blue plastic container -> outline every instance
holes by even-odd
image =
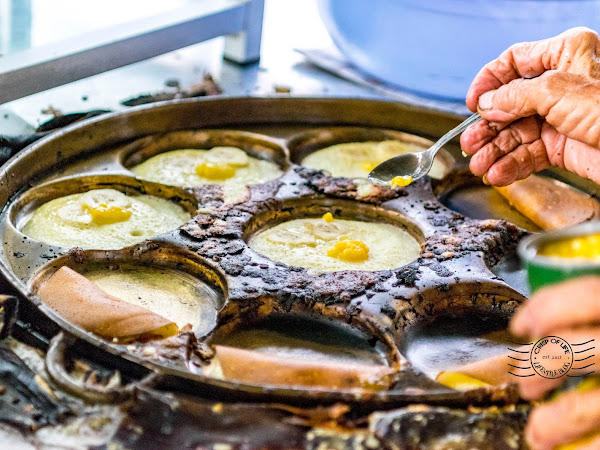
[[[481,67],[514,43],[552,37],[574,26],[586,26],[596,30],[600,29],[600,0],[318,0],[322,18],[333,40],[342,53],[359,68],[379,78],[409,90],[440,98],[464,99],[471,81]]]

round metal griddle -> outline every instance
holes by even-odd
[[[461,117],[385,101],[333,98],[219,98],[172,101],[133,109],[79,122],[36,142],[9,161],[0,171],[0,201],[7,205],[0,218],[3,237],[0,271],[22,300],[20,320],[48,338],[63,330],[49,351],[51,375],[82,396],[85,391],[60,373],[60,366],[68,346],[78,342],[100,360],[144,380],[223,399],[277,400],[292,403],[356,402],[369,409],[411,403],[463,405],[516,401],[515,391],[509,387],[458,392],[438,385],[415,371],[402,354],[402,344],[412,328],[442,316],[465,317],[477,315],[505,322],[524,296],[496,276],[490,268],[511,255],[524,230],[503,220],[474,220],[446,208],[433,193],[442,198],[453,186],[452,177],[463,168],[450,154],[459,155],[455,146],[441,156],[448,172],[443,181],[421,179],[404,189],[375,188],[367,195],[359,194],[360,181],[332,178],[324,173],[303,168],[297,164],[309,152],[340,142],[400,139],[428,147],[429,141],[459,123]],[[160,349],[154,355],[144,351],[146,343],[127,346],[109,342],[67,323],[43,305],[34,293],[36,286],[61,265],[133,263],[185,270],[211,286],[222,305],[215,330],[206,336],[181,335],[178,349]],[[401,370],[391,390],[377,391],[249,385],[202,376],[198,358],[203,345],[215,338],[271,316],[293,314],[322,318],[350,326],[385,348],[388,364]],[[338,218],[388,222],[403,227],[423,245],[420,258],[396,270],[375,272],[347,271],[316,276],[269,260],[249,249],[247,239],[264,228],[296,217],[317,217],[330,210]],[[37,242],[18,231],[34,208],[55,197],[100,187],[113,187],[127,193],[143,193],[168,198],[197,214],[179,229],[125,249],[113,251],[70,249]],[[127,169],[157,153],[178,148],[209,148],[219,145],[237,145],[251,154],[277,163],[284,171],[282,178],[249,188],[246,197],[229,205],[218,187],[210,185],[186,189],[136,179]]]

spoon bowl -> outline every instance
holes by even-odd
[[[368,177],[369,181],[375,184],[383,186],[389,186],[392,180],[397,177],[410,178],[415,180],[427,174],[431,168],[435,157],[437,153],[444,145],[471,125],[482,119],[478,113],[475,113],[453,129],[440,138],[433,146],[426,150],[421,152],[406,153],[387,160],[377,166],[369,173]]]
[[[389,186],[392,179],[399,176],[406,177],[412,177],[413,180],[421,177],[428,173],[432,166],[433,162],[433,158],[429,158],[421,152],[403,154],[392,158],[385,161],[376,167],[368,176],[369,182],[382,186]],[[372,174],[377,170],[376,177]],[[398,175],[400,174],[409,174],[407,175]]]

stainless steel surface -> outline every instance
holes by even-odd
[[[392,158],[380,164],[369,173],[369,181],[376,184],[385,186],[390,184],[391,180],[395,177],[400,177],[411,178],[415,180],[420,178],[427,174],[432,167],[435,156],[441,148],[471,125],[483,118],[476,112],[460,124],[442,136],[435,144],[425,151],[409,153],[403,154]]]
[[[275,85],[290,86],[292,96],[327,96],[367,98],[383,98],[371,90],[335,76],[311,65],[294,48],[319,47],[332,45],[328,34],[318,16],[317,0],[266,0],[265,4],[260,63],[241,66],[223,59],[224,38],[218,38],[188,47],[147,60],[61,86],[8,103],[4,106],[32,124],[38,124],[51,117],[51,107],[64,113],[94,109],[108,109],[116,111],[127,109],[119,102],[140,94],[164,91],[166,80],[177,80],[181,86],[187,87],[200,80],[204,72],[211,73],[229,97],[250,95],[261,96],[273,95]],[[49,28],[53,22],[63,23],[61,11],[49,11]],[[72,21],[67,24],[69,29],[78,25]],[[56,30],[50,29],[45,34],[56,35]],[[4,122],[4,114],[0,114],[0,122]],[[73,0],[60,0],[64,4]]]
[[[226,35],[235,35],[226,42],[225,56],[238,63],[246,63],[258,60],[260,52],[260,39],[262,27],[262,13],[264,0],[212,0],[208,2],[191,2],[184,7],[158,15],[88,33],[73,39],[2,56],[0,70],[0,104],[143,60],[203,41]]]
[[[264,0],[248,0],[245,5],[242,30],[236,33],[225,36],[224,57],[230,61],[240,64],[248,64],[260,60],[261,40],[264,11]]]
[[[472,113],[466,106],[464,101],[428,97],[386,82],[361,69],[349,61],[335,48],[321,46],[317,48],[302,48],[297,50],[305,56],[307,61],[321,69],[336,75],[344,79],[365,87],[390,99],[409,104],[416,104],[427,108],[454,113],[467,116]]]

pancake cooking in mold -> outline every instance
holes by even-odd
[[[424,151],[423,147],[408,143],[394,140],[388,140],[379,142],[358,142],[338,144],[318,150],[304,158],[301,163],[305,167],[321,170],[325,170],[335,177],[358,178],[367,178],[368,173],[381,163],[396,156],[406,153]],[[429,173],[432,178],[441,179],[445,171],[445,166],[436,158]]]
[[[30,237],[47,243],[71,247],[103,249],[118,249],[144,240],[174,229],[190,219],[190,214],[178,205],[162,198],[147,195],[129,196],[113,189],[96,189],[84,193],[72,194],[52,200],[37,208],[23,228],[23,233]]]
[[[128,341],[159,339],[173,336],[181,330],[192,331],[198,335],[206,334],[215,324],[218,305],[217,296],[207,285],[190,274],[178,270],[140,266],[129,264],[111,264],[110,268],[100,265],[89,267],[79,267],[81,274],[63,265],[35,289],[43,303],[71,323],[109,340]]]
[[[303,267],[313,272],[331,272],[343,270],[366,270],[370,271],[385,270],[400,267],[416,259],[420,251],[419,243],[408,232],[397,226],[385,223],[380,223],[334,219],[331,213],[327,213],[321,218],[291,220],[272,227],[256,235],[250,242],[251,248],[270,259],[292,266]]]
[[[131,171],[137,176],[144,179],[165,184],[186,187],[192,187],[209,183],[219,184],[224,186],[225,193],[237,198],[236,192],[244,189],[247,185],[265,182],[279,177],[282,173],[277,164],[250,156],[238,147],[222,147],[215,147],[209,150],[193,149],[182,149],[165,152],[157,155],[132,168]]]

